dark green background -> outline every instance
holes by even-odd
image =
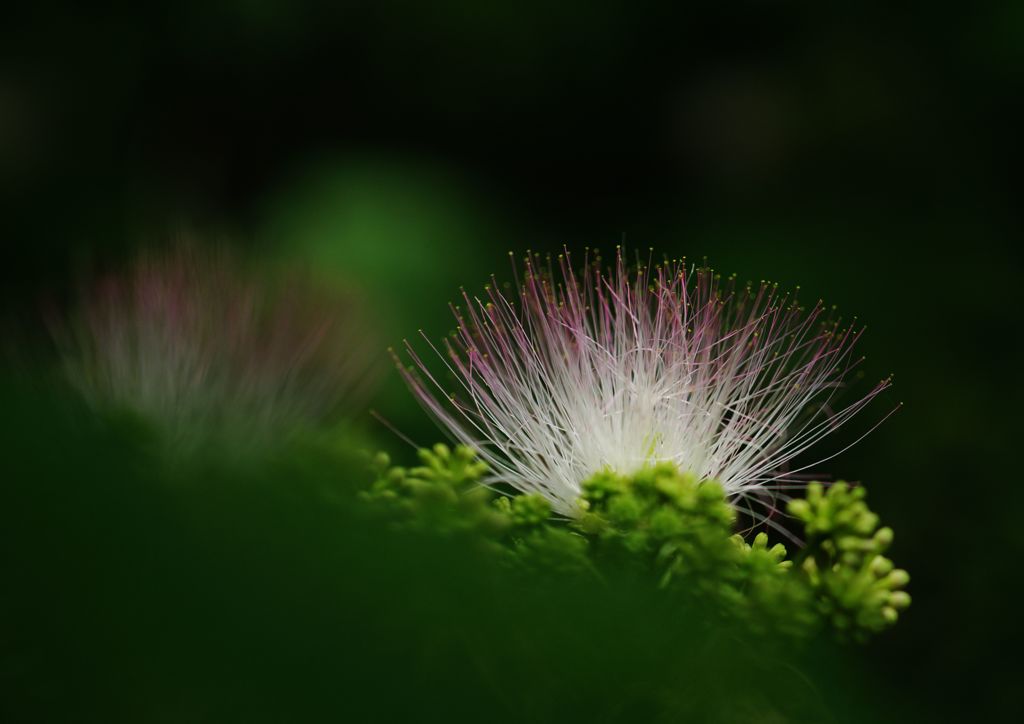
[[[46,334],[38,313],[44,303],[64,301],[79,276],[183,229],[233,241],[263,258],[308,262],[322,272],[358,283],[381,321],[382,347],[424,329],[442,333],[448,328],[445,304],[463,284],[473,290],[492,272],[508,276],[508,250],[615,245],[709,260],[721,270],[802,287],[805,298],[822,297],[869,324],[863,344],[870,379],[895,372],[896,386],[860,423],[904,401],[905,407],[861,444],[828,465],[833,475],[866,482],[873,506],[898,531],[894,557],[912,572],[913,608],[896,629],[852,656],[877,673],[870,702],[886,701],[897,721],[1008,721],[1019,708],[1019,507],[1015,495],[1020,409],[1020,194],[1024,12],[1018,3],[941,4],[742,2],[675,4],[609,3],[362,2],[316,5],[291,2],[183,2],[161,8],[150,3],[87,9],[46,2],[8,12],[0,33],[0,226],[7,251],[2,265],[4,322],[17,362],[45,365]],[[373,404],[419,444],[439,438],[392,376]],[[9,468],[4,484],[31,478],[31,464]],[[4,540],[11,561],[24,552],[13,533]],[[382,445],[394,446],[389,434],[364,422]]]

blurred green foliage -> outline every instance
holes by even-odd
[[[860,721],[870,699],[848,700],[851,681],[867,674],[819,642],[798,654],[770,637],[751,640],[686,599],[669,599],[631,571],[610,567],[595,576],[552,575],[551,562],[536,558],[531,566],[496,565],[492,550],[466,544],[465,532],[442,536],[392,524],[351,503],[372,480],[364,462],[343,449],[313,441],[230,463],[214,454],[169,466],[152,444],[154,433],[134,421],[98,420],[57,386],[5,385],[4,440],[20,452],[4,457],[0,535],[5,584],[0,603],[4,642],[0,663],[4,692],[0,708],[6,721],[411,721],[680,721]],[[409,477],[459,489],[477,470],[457,452],[445,461],[430,455],[402,481],[389,479],[418,500],[431,500]],[[513,502],[511,508],[497,509],[510,543],[544,553],[533,536],[548,513],[531,502]]]

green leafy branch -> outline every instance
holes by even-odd
[[[770,546],[767,533],[758,533],[750,543],[734,532],[736,516],[720,484],[678,471],[672,464],[661,463],[625,476],[605,469],[583,483],[577,518],[554,518],[548,501],[536,494],[501,494],[481,483],[487,468],[467,446],[450,449],[441,443],[430,450],[419,450],[420,465],[412,468],[393,467],[383,453],[375,461],[375,482],[361,497],[397,528],[447,536],[469,536],[510,566],[546,573],[584,572],[597,575],[613,566],[624,565],[649,573],[660,587],[694,597],[754,632],[804,638],[827,626],[842,639],[862,640],[894,624],[911,599],[904,589],[910,577],[884,556],[893,539],[892,529],[879,527],[878,517],[867,508],[864,488],[837,483],[827,489],[816,483],[808,486],[807,497],[790,502],[789,513],[802,524],[806,545],[791,559],[781,542]]]

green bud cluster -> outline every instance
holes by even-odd
[[[887,527],[879,528],[879,518],[865,504],[866,490],[839,482],[825,490],[816,482],[808,487],[806,498],[790,501],[789,512],[804,524],[808,540],[800,568],[815,593],[821,615],[825,617],[841,636],[861,640],[896,623],[900,611],[908,607],[912,599],[904,589],[910,578],[905,570],[895,568],[893,562],[884,555],[893,540],[893,530]]]
[[[812,593],[800,576],[795,575],[791,560],[787,559],[787,550],[780,542],[770,546],[767,534],[760,531],[748,545],[739,534],[732,536],[733,543],[742,551],[737,589],[740,595],[732,599],[732,609],[757,633],[777,633],[793,637],[806,637],[820,628],[820,619],[815,613]]]
[[[374,461],[375,479],[368,491],[362,493],[362,500],[376,504],[374,508],[385,512],[390,522],[399,529],[451,536],[469,535],[512,566],[543,572],[577,571],[589,567],[586,539],[573,530],[553,524],[551,507],[547,500],[537,494],[505,496],[482,484],[481,480],[487,469],[470,447],[458,446],[453,450],[442,443],[430,448],[417,451],[421,465],[411,468],[391,467],[387,454],[379,453]]]
[[[642,470],[631,476],[620,476],[611,471],[599,472],[583,484],[582,506],[585,511],[578,525],[605,543],[620,546],[632,554],[651,557],[664,588],[677,576],[699,577],[728,565],[737,558],[737,549],[729,539],[735,517],[720,486],[712,481],[699,482],[693,475],[679,473],[671,464],[661,464]]]
[[[760,532],[749,545],[733,531],[736,516],[719,483],[678,472],[672,464],[660,464],[625,477],[606,470],[584,482],[583,506],[586,511],[578,524],[607,545],[621,548],[653,569],[662,588],[671,588],[704,601],[714,610],[756,632],[802,635],[814,629],[817,622],[808,588],[791,573],[792,562],[786,559],[786,549],[782,544],[768,545],[768,536]]]
[[[379,453],[374,461],[375,479],[370,488],[361,495],[364,500],[379,503],[395,527],[447,534],[474,532],[489,534],[502,534],[508,522],[491,504],[492,492],[480,484],[480,479],[486,470],[486,465],[478,460],[471,449],[461,446],[453,450],[440,443],[431,448],[417,451],[421,465],[409,468],[391,466],[387,454]]]
[[[549,502],[537,494],[502,495],[482,483],[487,468],[469,447],[440,445],[419,452],[420,465],[412,468],[393,467],[385,454],[375,460],[375,482],[361,496],[398,528],[448,536],[465,534],[511,566],[532,572],[602,574],[608,567],[622,564],[641,570],[661,587],[699,601],[752,632],[804,638],[826,625],[844,639],[861,640],[893,624],[911,599],[903,589],[910,577],[883,555],[892,541],[892,529],[879,527],[878,517],[867,508],[864,489],[837,482],[826,491],[817,483],[808,486],[807,498],[791,501],[788,512],[803,525],[807,545],[791,560],[781,542],[770,546],[768,534],[760,532],[749,543],[734,531],[737,517],[720,484],[678,471],[672,464],[660,463],[626,476],[605,469],[583,482],[578,516],[568,519],[554,517]]]

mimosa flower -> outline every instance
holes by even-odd
[[[487,482],[543,495],[560,514],[576,515],[583,482],[602,469],[625,475],[660,462],[672,462],[681,471],[719,481],[732,501],[755,502],[805,482],[802,472],[832,456],[794,467],[793,460],[852,418],[891,383],[886,379],[844,407],[837,407],[838,393],[860,359],[852,351],[863,330],[834,320],[820,301],[808,307],[772,284],[742,285],[707,268],[687,266],[685,260],[628,268],[619,249],[610,268],[590,253],[577,273],[567,252],[543,264],[538,255],[528,256],[515,295],[504,292],[493,278],[482,299],[463,293],[463,305],[452,307],[458,327],[441,351],[431,342],[454,381],[453,388],[406,342],[414,367],[399,369],[423,405],[457,441],[475,448],[491,470]]]
[[[243,442],[264,442],[293,428],[327,422],[351,396],[365,390],[371,357],[366,351],[366,325],[359,322],[356,305],[345,295],[318,289],[303,275],[266,278],[244,270],[238,260],[222,248],[207,251],[184,243],[165,255],[142,255],[123,274],[111,275],[89,288],[68,323],[60,325],[58,335],[68,379],[97,407],[129,409],[160,424],[176,442],[190,443],[213,431]]]

